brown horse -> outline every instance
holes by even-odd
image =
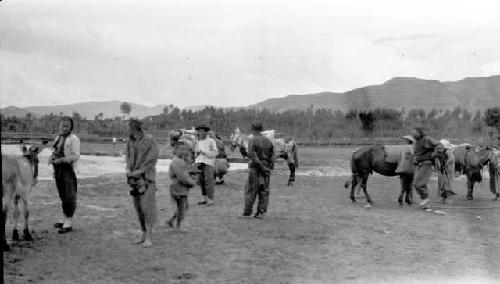
[[[414,174],[413,169],[403,172],[396,172],[398,165],[397,163],[387,162],[387,153],[384,145],[374,145],[372,146],[366,146],[359,149],[354,152],[351,159],[351,166],[352,176],[345,184],[345,188],[348,188],[350,184],[351,186],[350,198],[352,202],[356,202],[355,193],[355,189],[358,184],[360,184],[368,203],[372,204],[373,202],[367,191],[367,182],[369,175],[375,172],[385,176],[399,176],[401,181],[401,191],[397,201],[402,205],[403,203],[403,195],[405,195],[405,201],[408,205],[413,203],[412,189],[412,185]],[[411,145],[398,145],[406,151],[411,150]],[[411,158],[410,154],[407,158]]]

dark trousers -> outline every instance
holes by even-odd
[[[72,164],[64,163],[54,165],[54,175],[57,189],[58,189],[59,196],[62,202],[62,208],[63,212],[66,217],[73,217],[74,213],[76,209],[77,199],[77,179]]]
[[[177,227],[180,227],[181,223],[184,219],[185,218],[185,214],[188,208],[188,199],[186,195],[171,195],[172,200],[176,203],[177,207],[177,210],[172,217],[171,220],[177,220]]]
[[[295,181],[295,169],[296,171],[295,163],[288,163],[288,166],[290,171],[289,182],[291,182]]]
[[[249,216],[252,212],[254,203],[258,196],[257,212],[266,213],[268,208],[270,191],[269,185],[270,181],[270,176],[260,174],[257,169],[253,168],[249,168],[249,178],[245,190],[245,203],[244,214]]]
[[[146,229],[148,225],[153,225],[157,222],[156,197],[155,199],[156,191],[156,187],[154,182],[150,181],[146,181],[144,187],[145,185],[145,190],[143,194],[137,195],[132,196],[133,200],[134,207],[136,211],[141,228],[142,232],[146,233]]]
[[[204,196],[208,197],[208,199],[213,200],[214,198],[214,167],[209,165],[203,164],[199,164],[198,168],[200,171],[199,177],[200,179],[200,184],[203,197]]]

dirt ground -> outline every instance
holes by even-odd
[[[342,188],[346,177],[324,177],[298,176],[295,186],[287,188],[284,165],[272,176],[270,208],[265,219],[241,218],[246,171],[229,172],[225,184],[216,186],[216,205],[211,207],[197,206],[196,202],[202,198],[199,188],[194,188],[190,195],[188,216],[185,222],[186,232],[176,232],[165,226],[165,220],[173,214],[174,207],[169,198],[168,177],[163,172],[158,178],[157,204],[159,211],[159,223],[154,233],[154,246],[146,249],[131,243],[140,233],[124,176],[119,174],[79,180],[78,207],[74,222],[74,231],[60,236],[52,226],[61,214],[60,203],[53,181],[41,181],[34,189],[31,196],[31,228],[34,232],[34,242],[22,242],[12,244],[12,252],[4,253],[4,275],[6,283],[297,283],[471,283],[475,282],[494,283],[500,281],[500,202],[493,201],[486,182],[476,188],[474,201],[465,201],[465,182],[461,178],[455,189],[458,195],[453,197],[451,205],[438,205],[435,179],[432,183],[433,206],[447,214],[441,215],[425,211],[413,206],[399,207],[396,201],[399,190],[398,178],[371,177],[368,183],[369,191],[375,203],[369,210],[361,198],[356,205],[349,201],[347,189]],[[480,209],[453,209],[456,207],[477,207]],[[10,223],[6,229],[10,240],[11,230]]]

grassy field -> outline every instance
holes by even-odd
[[[346,177],[316,177],[304,175],[302,167],[348,167],[348,160],[353,148],[300,148],[301,166],[295,187],[287,187],[286,166],[279,164],[271,181],[271,199],[269,211],[265,219],[241,218],[246,171],[229,172],[225,184],[216,187],[216,206],[204,207],[195,204],[202,197],[199,188],[194,188],[190,195],[190,208],[186,221],[186,233],[174,232],[165,225],[165,220],[173,214],[174,207],[169,198],[168,186],[170,181],[163,172],[158,178],[157,204],[160,220],[154,234],[154,247],[146,249],[130,243],[140,233],[124,177],[120,174],[80,180],[78,206],[74,224],[74,232],[60,236],[51,225],[61,213],[60,204],[53,181],[42,181],[34,189],[31,196],[31,226],[36,241],[13,243],[13,251],[4,254],[4,273],[6,283],[265,283],[438,283],[449,281],[465,283],[482,282],[493,283],[500,280],[500,245],[498,238],[500,231],[500,203],[493,201],[485,182],[476,189],[474,201],[465,201],[465,182],[461,178],[456,185],[457,196],[452,199],[452,205],[437,205],[436,180],[431,181],[432,205],[445,212],[445,216],[422,210],[414,206],[399,207],[396,201],[399,190],[399,180],[395,178],[371,177],[368,186],[375,203],[370,209],[365,208],[362,198],[356,205],[348,201],[348,191],[342,187]],[[454,209],[457,207],[476,207],[480,209]]]

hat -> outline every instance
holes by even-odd
[[[202,129],[208,132],[210,129],[209,127],[203,124],[199,125],[194,129],[197,130]]]
[[[412,143],[415,143],[416,142],[414,138],[410,135],[404,135],[406,136],[402,136],[401,138],[409,141]]]

